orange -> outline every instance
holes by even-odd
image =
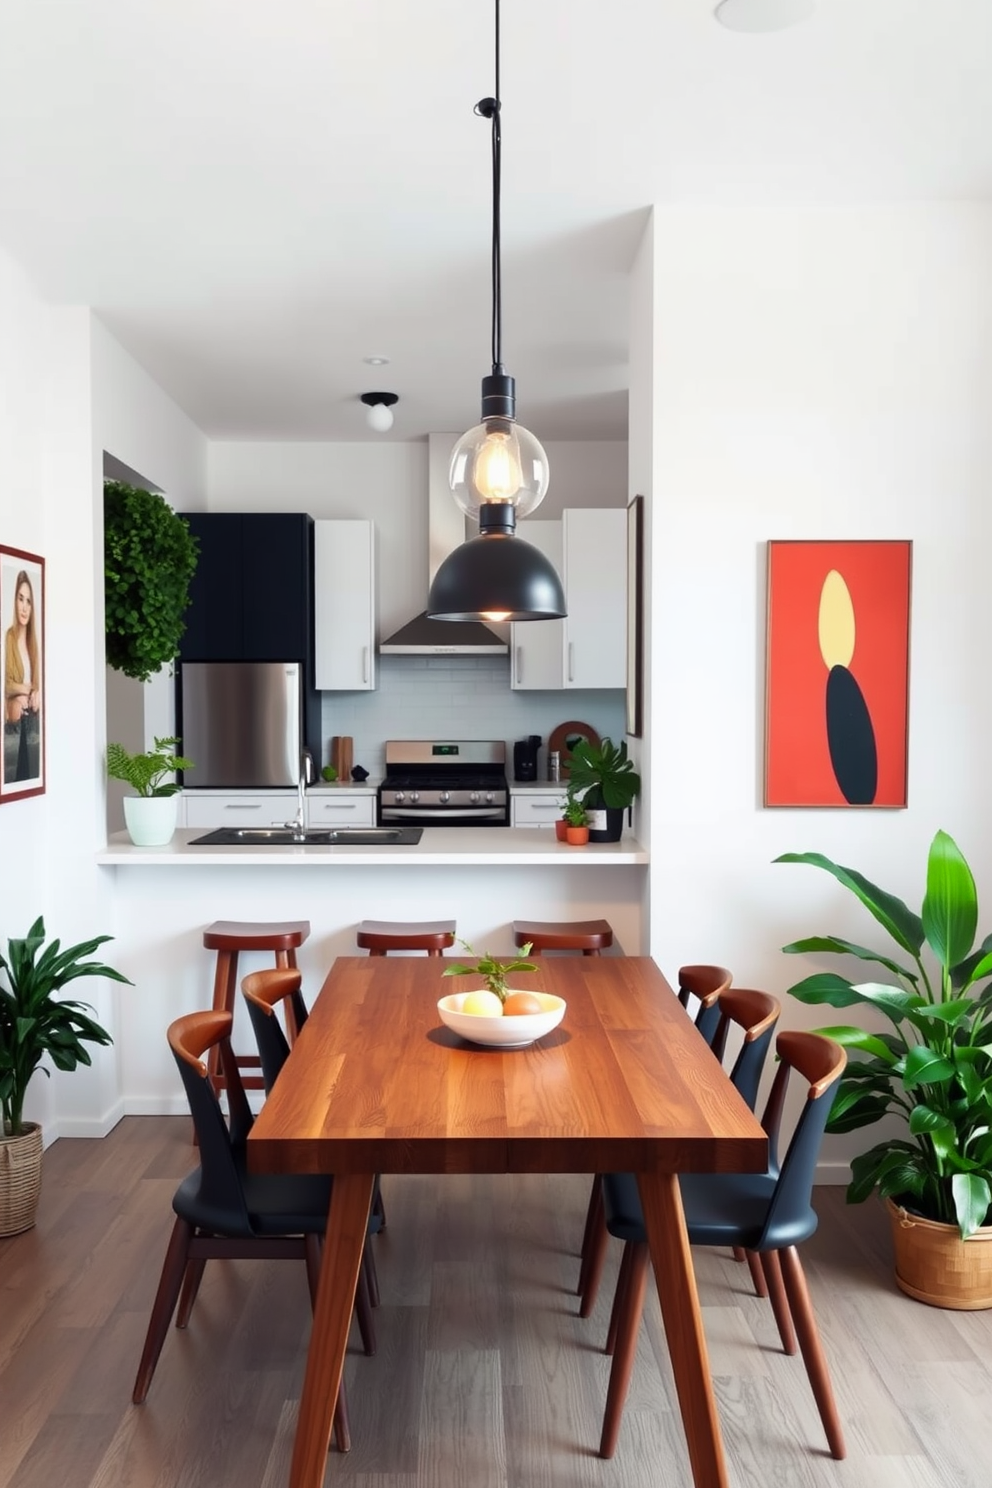
[[[535,993],[527,991],[516,991],[508,994],[503,1005],[503,1016],[530,1015],[541,1013],[544,1009]]]

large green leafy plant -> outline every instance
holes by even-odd
[[[197,564],[198,544],[185,519],[178,515],[161,495],[117,481],[104,482],[105,614],[107,664],[128,676],[145,681],[176,657],[185,627],[184,614],[189,602],[189,585]]]
[[[83,976],[99,976],[129,984],[129,979],[109,966],[84,959],[113,937],[103,935],[63,950],[57,938],[46,947],[44,920],[39,916],[24,939],[9,939],[7,958],[0,952],[0,967],[6,974],[8,988],[0,987],[0,1108],[3,1133],[15,1136],[23,1134],[23,1105],[28,1083],[46,1055],[59,1070],[72,1071],[80,1064],[92,1064],[86,1043],[110,1045],[111,1035],[88,1016],[85,1003],[58,998],[54,994],[69,982]]]
[[[992,1201],[992,982],[992,935],[975,947],[979,906],[973,874],[952,838],[940,830],[929,849],[925,895],[920,915],[855,871],[816,853],[785,854],[775,861],[808,864],[825,870],[858,898],[902,954],[898,958],[831,936],[814,936],[783,947],[787,954],[834,953],[881,965],[894,981],[854,983],[835,973],[816,973],[788,990],[801,1002],[841,1008],[871,1006],[892,1026],[880,1032],[848,1024],[820,1030],[863,1057],[848,1062],[826,1129],[840,1133],[866,1127],[891,1114],[902,1119],[902,1131],[854,1158],[848,1202],[861,1202],[876,1190],[933,1221],[956,1224],[964,1238],[985,1223]],[[924,947],[936,965],[931,974],[923,959]]]
[[[131,755],[120,743],[112,742],[107,745],[107,773],[112,778],[119,779],[132,786],[139,797],[166,797],[176,794],[181,788],[174,780],[163,783],[165,777],[180,769],[186,771],[194,769],[194,761],[174,753],[179,741],[176,737],[156,738],[154,751]]]
[[[641,780],[628,756],[626,740],[617,745],[607,736],[597,745],[581,739],[572,749],[569,764],[569,794],[581,795],[586,809],[599,809],[605,807],[627,809],[640,792]]]

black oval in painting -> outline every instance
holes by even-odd
[[[829,671],[826,692],[826,724],[828,745],[835,778],[846,801],[852,805],[869,805],[873,803],[877,788],[877,747],[871,718],[864,697],[857,681],[846,667],[839,665]]]

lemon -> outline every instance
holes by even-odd
[[[477,1016],[501,1017],[503,1009],[501,1001],[495,993],[487,990],[476,990],[466,994],[461,1006],[461,1012]]]

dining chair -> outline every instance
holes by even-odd
[[[845,1050],[821,1034],[785,1030],[775,1041],[779,1065],[762,1120],[769,1139],[771,1159],[766,1173],[685,1175],[679,1181],[690,1245],[739,1245],[760,1257],[784,1351],[793,1355],[797,1337],[832,1457],[842,1459],[846,1450],[828,1369],[797,1247],[818,1227],[811,1200],[816,1165],[833,1096],[846,1063]],[[608,1232],[625,1242],[607,1345],[613,1356],[599,1455],[609,1459],[615,1450],[622,1412],[631,1376],[645,1294],[649,1252],[636,1180],[632,1174],[608,1174],[602,1185]],[[807,1097],[780,1167],[775,1160],[787,1087],[793,1072],[807,1082]]]
[[[255,1175],[247,1172],[245,1146],[253,1118],[231,1042],[233,1015],[227,1011],[192,1012],[177,1019],[168,1028],[168,1040],[184,1085],[198,1139],[200,1164],[178,1187],[172,1200],[175,1217],[132,1394],[134,1404],[145,1402],[174,1312],[177,1327],[187,1327],[208,1259],[297,1259],[305,1262],[312,1307],[315,1303],[320,1267],[320,1251],[329,1205],[331,1179],[306,1175]],[[343,1381],[335,1409],[335,1440],[340,1451],[347,1451],[351,1445]],[[229,1115],[226,1120],[209,1069],[210,1052],[215,1050],[225,1077]]]
[[[719,1058],[723,1058],[724,1049],[715,1043],[720,1026],[719,996],[731,986],[732,973],[723,967],[706,963],[680,966],[678,974],[678,1001],[688,1011],[691,997],[699,1003],[694,1015],[694,1025]],[[607,1241],[603,1213],[601,1175],[595,1175],[592,1183],[580,1248],[580,1270],[576,1291],[580,1297],[585,1295],[589,1280],[589,1270],[599,1246],[601,1263]],[[736,1258],[744,1260],[742,1251]],[[756,1289],[762,1284],[756,1279]]]
[[[739,1030],[741,1042],[729,1075],[730,1080],[751,1110],[755,1110],[760,1082],[768,1052],[781,1009],[779,1001],[772,995],[759,990],[726,988],[719,993],[717,1022],[713,1027],[713,1043],[725,1051],[731,1027]],[[609,1241],[609,1232],[606,1220],[604,1183],[602,1177],[598,1182],[600,1200],[599,1217],[589,1241],[589,1251],[580,1283],[580,1316],[584,1318],[591,1315],[598,1293]],[[752,1275],[758,1286],[758,1277],[762,1278],[760,1295],[765,1295],[760,1265],[755,1258],[751,1264]]]
[[[307,1021],[308,1010],[301,991],[302,974],[298,971],[265,969],[248,975],[242,980],[242,989],[256,1040],[266,1093],[271,1091],[290,1053],[290,1044],[276,1015],[276,1008],[283,1005],[287,1025],[299,1031]],[[362,1258],[362,1267],[356,1292],[356,1315],[365,1353],[370,1356],[376,1352],[376,1338],[371,1309],[379,1304],[379,1289],[374,1257],[367,1238],[385,1228],[385,1213],[377,1177],[368,1224],[368,1232]]]

